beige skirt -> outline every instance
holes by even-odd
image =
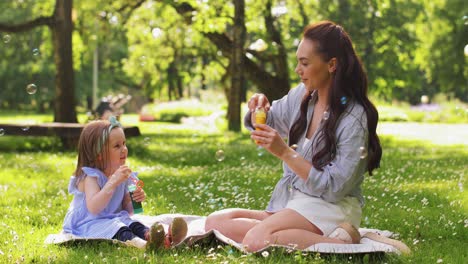
[[[338,203],[329,203],[320,198],[309,196],[293,188],[292,198],[287,203],[286,207],[297,212],[303,216],[322,231],[324,236],[327,236],[336,229],[339,224],[343,222],[349,222],[357,228],[359,228],[362,212],[360,204],[358,199],[354,197],[346,197]]]

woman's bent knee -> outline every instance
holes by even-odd
[[[217,228],[219,225],[220,219],[220,215],[212,214],[211,214],[206,218],[205,225],[205,231],[209,231],[215,229],[219,229]]]
[[[270,241],[268,241],[268,237],[270,237],[270,231],[266,229],[262,226],[256,226],[248,231],[245,236],[242,242],[243,245],[246,251],[251,252],[255,252],[260,250],[264,248],[270,244]]]
[[[217,211],[210,214],[207,218],[205,222],[205,230],[208,231],[215,229],[216,230],[220,230],[221,226],[228,220],[233,218],[231,216],[232,209],[225,209],[223,210]]]

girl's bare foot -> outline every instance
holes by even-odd
[[[183,218],[179,217],[175,217],[169,227],[168,232],[169,242],[170,246],[175,246],[182,242],[185,238],[187,234],[188,230],[188,227],[186,222]]]
[[[146,249],[151,251],[155,251],[163,247],[165,238],[165,233],[164,228],[160,223],[156,222],[151,227],[149,231],[149,235],[146,246]]]

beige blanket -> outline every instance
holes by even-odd
[[[231,245],[244,252],[245,251],[242,245],[228,238],[216,230],[205,232],[205,223],[206,217],[194,215],[172,214],[163,214],[158,216],[138,215],[133,216],[134,219],[139,221],[147,226],[151,226],[154,222],[159,222],[165,227],[166,233],[170,223],[174,217],[183,217],[186,221],[188,225],[188,230],[187,237],[178,246],[190,246],[197,242],[215,239],[224,243]],[[401,252],[393,246],[375,241],[367,238],[362,238],[359,244],[342,244],[320,243],[311,246],[303,250],[313,252],[342,254],[365,253],[378,252],[393,253],[400,254]],[[84,241],[111,241],[115,243],[121,242],[104,238],[90,239],[76,236],[62,232],[62,233],[48,235],[45,241],[46,244],[66,244]],[[358,230],[362,235],[368,232],[376,233],[386,237],[391,237],[395,234],[389,231],[384,231],[375,229],[361,228]],[[286,246],[272,245],[276,247],[282,247],[294,249]],[[266,248],[259,251],[269,250]]]

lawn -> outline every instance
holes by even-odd
[[[373,176],[367,177],[363,187],[367,202],[364,211],[362,226],[394,231],[414,252],[409,256],[389,255],[380,260],[386,263],[467,263],[466,243],[468,239],[468,197],[466,193],[466,173],[468,169],[468,143],[466,137],[467,125],[411,125],[407,127],[398,123],[384,123],[379,126],[384,152],[381,168]],[[64,215],[72,197],[67,192],[68,180],[76,165],[76,153],[69,151],[61,151],[58,139],[51,138],[33,138],[2,135],[0,141],[0,263],[30,262],[37,263],[57,262],[62,263],[224,263],[353,263],[359,261],[352,257],[320,256],[316,254],[289,253],[278,250],[266,257],[259,255],[245,255],[230,247],[213,244],[167,251],[154,254],[113,244],[101,243],[78,244],[70,247],[44,245],[43,241],[48,234],[60,232]],[[143,135],[128,140],[131,167],[140,173],[148,196],[143,206],[146,214],[182,213],[187,214],[206,215],[215,210],[228,207],[240,207],[256,209],[264,209],[274,185],[281,175],[281,165],[277,159],[255,147],[246,132],[240,133],[225,132],[217,128],[224,122],[195,122],[184,124],[153,122],[139,123],[136,115],[126,115],[123,119],[124,125],[138,125]],[[25,120],[44,120],[48,117],[24,116]],[[12,116],[0,116],[1,123],[12,120]],[[446,133],[451,135],[449,140],[444,140]]]

